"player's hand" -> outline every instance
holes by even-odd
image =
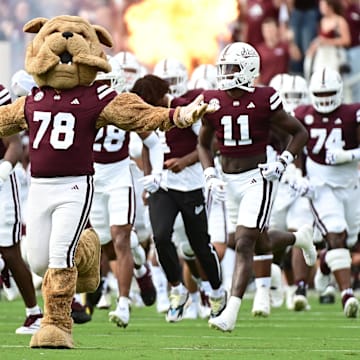
[[[215,112],[215,107],[209,107],[208,104],[203,102],[203,95],[200,95],[195,98],[196,99],[186,106],[177,108],[181,110],[175,112],[174,119],[174,123],[177,127],[182,128],[188,127],[197,121],[205,114],[209,112]]]
[[[296,178],[291,182],[289,182],[289,187],[294,191],[297,196],[301,196],[306,197],[310,199],[314,199],[315,197],[315,191],[314,187],[310,184],[309,179],[305,177],[298,177],[300,178]]]
[[[331,165],[342,164],[344,163],[353,161],[353,156],[352,152],[345,150],[341,148],[330,148],[326,150],[325,163]]]
[[[144,188],[147,192],[152,194],[159,190],[161,181],[161,173],[159,174],[153,174],[147,175],[139,179],[138,181],[141,182]]]
[[[215,202],[221,202],[225,201],[226,197],[226,183],[220,179],[215,177],[211,177],[206,180],[206,185],[209,191],[209,194]]]
[[[270,181],[274,181],[280,179],[281,176],[285,170],[285,166],[283,162],[279,161],[275,161],[273,162],[257,164],[260,169],[262,175],[266,180]]]

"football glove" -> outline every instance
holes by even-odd
[[[208,108],[208,104],[203,102],[203,95],[200,95],[195,98],[195,100],[186,106],[178,107],[179,111],[175,111],[174,116],[174,123],[177,127],[182,128],[188,127],[197,121],[206,113],[216,111],[212,106]]]
[[[262,164],[258,164],[259,169],[260,168],[262,176],[267,180],[270,181],[274,181],[279,179],[285,170],[285,166],[282,162],[278,161],[267,163]]]
[[[359,155],[360,149],[345,150],[341,148],[330,148],[326,150],[325,163],[331,165],[341,164],[354,161],[359,159]]]
[[[289,187],[294,191],[297,196],[301,196],[306,197],[310,199],[314,199],[315,197],[315,191],[314,187],[310,184],[309,179],[305,177],[297,177],[299,178],[294,178],[293,181],[289,182]]]
[[[267,180],[270,181],[275,181],[279,179],[284,172],[288,164],[289,164],[294,160],[294,156],[288,151],[286,150],[278,157],[280,158],[276,161],[262,164],[258,164],[259,169],[260,168],[262,176]]]
[[[159,190],[161,181],[161,173],[159,174],[153,174],[147,175],[139,179],[138,181],[142,183],[143,186],[146,191],[152,194]]]
[[[204,170],[204,174],[206,182],[206,185],[209,191],[209,194],[215,202],[220,202],[225,201],[226,197],[226,183],[217,177],[215,168],[211,167],[208,168]]]

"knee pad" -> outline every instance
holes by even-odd
[[[336,249],[328,250],[325,256],[325,260],[328,266],[331,270],[333,272],[337,270],[343,269],[347,269],[351,267],[351,258],[350,251],[347,249],[342,248],[338,248]]]

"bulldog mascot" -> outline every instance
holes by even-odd
[[[40,330],[32,336],[30,343],[31,348],[73,348],[71,304],[75,292],[93,292],[99,284],[100,243],[96,233],[91,229],[85,229],[91,204],[93,191],[92,178],[93,171],[92,148],[96,133],[100,127],[110,124],[129,131],[167,130],[174,126],[183,127],[189,126],[210,110],[200,96],[187,106],[170,109],[149,106],[133,93],[118,94],[105,84],[94,81],[98,72],[109,72],[111,68],[101,45],[112,47],[112,38],[105,29],[76,16],[63,15],[50,19],[36,18],[25,24],[23,31],[36,34],[26,50],[25,70],[32,75],[37,85],[28,95],[19,98],[11,104],[0,108],[0,137],[8,136],[23,130],[29,130],[30,147],[31,179],[28,202],[27,249],[32,270],[43,277],[42,293],[44,301],[44,314]],[[6,164],[0,168],[0,177],[11,172],[12,168]]]

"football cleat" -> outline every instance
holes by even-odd
[[[94,310],[102,295],[103,289],[104,281],[102,278],[98,287],[93,293],[86,293],[86,307],[88,311],[88,313],[93,314]]]
[[[198,310],[200,305],[198,303],[192,302],[191,302],[188,307],[185,308],[183,316],[183,319],[187,319],[194,320],[198,318]]]
[[[221,315],[217,317],[211,318],[208,320],[209,327],[212,328],[225,332],[231,332],[235,327],[236,320],[236,316],[230,317],[225,317],[222,313]]]
[[[96,307],[99,309],[109,309],[111,306],[111,294],[110,292],[106,292],[101,295],[100,299],[97,304]]]
[[[210,314],[210,318],[217,317],[222,313],[226,306],[227,302],[227,293],[224,289],[222,296],[216,298],[214,297],[210,297],[209,299],[211,311]]]
[[[359,301],[352,295],[344,295],[342,299],[344,311],[345,316],[348,318],[355,318],[358,316],[359,308]]]
[[[189,293],[186,289],[186,292],[182,293],[178,293],[177,291],[172,289],[170,293],[169,299],[170,301],[170,306],[167,312],[166,317],[166,321],[169,322],[177,322],[181,320],[182,320],[185,308],[190,305],[191,300],[189,296]]]
[[[43,315],[41,312],[40,314],[32,315],[27,316],[24,323],[22,327],[17,328],[15,332],[17,334],[28,335],[32,335],[39,330],[41,322],[42,317],[43,319]]]
[[[87,308],[73,298],[71,306],[71,316],[74,322],[74,323],[81,324],[85,323],[91,320],[93,318],[92,317],[86,309]]]
[[[149,265],[145,262],[146,272],[142,277],[136,279],[137,282],[140,290],[140,294],[143,301],[146,306],[150,306],[154,304],[156,300],[156,290],[154,285],[152,279],[151,271]]]
[[[320,304],[334,304],[335,302],[336,289],[335,288],[333,285],[328,285],[325,290],[320,294],[319,299]]]
[[[307,309],[309,305],[308,302],[306,295],[306,286],[303,284],[299,284],[294,294],[293,299],[293,307],[295,311],[303,311]]]
[[[303,225],[298,231],[294,232],[294,233],[296,240],[294,244],[294,246],[295,246],[302,249],[303,256],[305,261],[308,266],[313,266],[315,263],[317,259],[317,253],[316,248],[313,242],[313,227],[308,225]]]
[[[127,306],[119,306],[119,304],[118,304],[115,310],[110,312],[109,313],[109,321],[114,323],[119,327],[127,328],[130,318],[130,309],[129,305]]]
[[[252,312],[253,316],[262,317],[268,317],[270,314],[270,289],[266,287],[260,287],[256,289],[256,290],[253,302]]]

